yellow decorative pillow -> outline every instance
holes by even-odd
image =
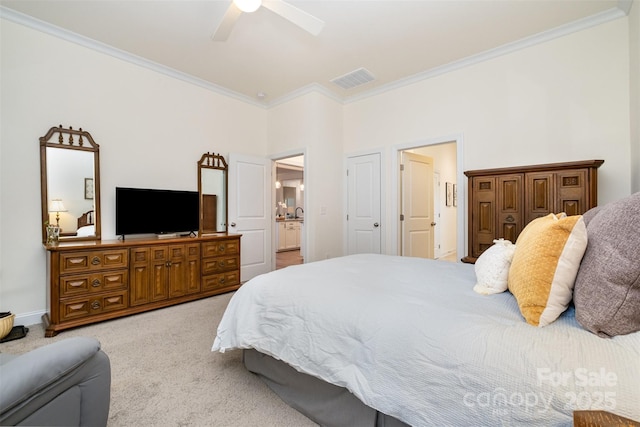
[[[527,323],[541,327],[552,323],[568,306],[572,298],[574,284],[579,267],[587,245],[587,233],[585,224],[581,215],[567,216],[563,213],[557,215],[551,214],[531,221],[518,236],[516,247],[508,277],[508,288],[517,300],[520,310]]]

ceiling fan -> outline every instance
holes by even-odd
[[[324,25],[323,21],[292,5],[282,0],[268,0],[263,2],[262,0],[233,0],[230,4],[222,20],[213,34],[211,38],[215,41],[225,41],[229,36],[235,23],[242,13],[250,13],[255,11],[262,6],[268,9],[310,33],[318,36]]]

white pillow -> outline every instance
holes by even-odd
[[[510,240],[499,239],[493,241],[494,245],[484,251],[476,261],[475,266],[475,270],[477,282],[473,289],[476,292],[485,295],[500,293],[506,291],[508,287],[508,276],[511,263],[516,247]]]

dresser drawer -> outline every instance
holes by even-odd
[[[212,274],[233,270],[239,268],[239,256],[221,256],[223,257],[211,258],[206,258],[201,261],[203,275]]]
[[[128,266],[128,249],[118,249],[114,250],[60,253],[60,274],[66,274],[89,271],[124,268]]]
[[[202,244],[202,257],[214,257],[224,255],[239,255],[239,239],[230,239],[228,240],[223,240],[212,242],[206,242]]]
[[[128,270],[115,270],[117,271],[100,272],[78,275],[64,276],[60,278],[60,294],[61,298],[68,297],[90,293],[121,289],[126,289],[128,285]]]
[[[208,275],[202,277],[202,291],[204,292],[228,287],[240,284],[239,271],[235,270],[236,271],[230,271],[225,273]]]
[[[62,322],[79,318],[120,310],[127,308],[128,294],[128,290],[124,290],[117,292],[94,296],[90,295],[83,298],[77,298],[70,300],[62,300],[59,305],[60,311],[60,320]]]

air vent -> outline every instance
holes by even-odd
[[[333,79],[330,82],[334,83],[344,89],[350,89],[372,81],[376,78],[372,75],[369,71],[364,68],[360,68],[344,75]]]

